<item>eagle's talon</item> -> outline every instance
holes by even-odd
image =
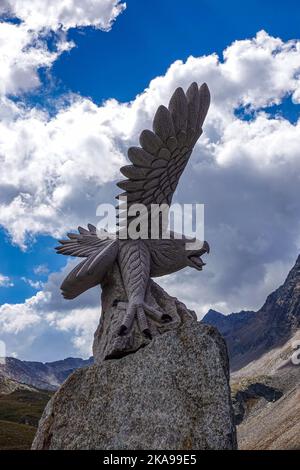
[[[144,330],[143,333],[145,337],[151,340],[152,340],[152,335],[149,329],[148,328]]]
[[[128,329],[127,328],[125,325],[121,325],[121,326],[118,333],[119,336],[125,336],[127,332]]]
[[[172,317],[171,316],[167,314],[163,314],[161,318],[162,322],[164,323],[168,323],[172,321]]]
[[[154,321],[162,323],[168,323],[172,321],[172,317],[168,314],[161,311],[145,302],[139,303],[134,303],[119,301],[117,307],[120,312],[126,310],[125,314],[122,320],[122,323],[119,329],[118,334],[120,336],[124,336],[130,333],[135,318],[139,329],[143,334],[147,338],[151,340],[152,336],[148,321],[147,316],[151,317]]]

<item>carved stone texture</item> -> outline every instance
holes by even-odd
[[[121,168],[121,172],[127,179],[116,184],[125,192],[117,196],[118,204],[117,238],[107,233],[100,235],[94,226],[89,224],[87,229],[79,227],[78,234],[68,233],[69,240],[60,240],[60,245],[57,249],[57,253],[85,258],[65,279],[61,287],[64,298],[73,299],[90,288],[105,282],[105,276],[114,264],[118,263],[126,292],[126,301],[119,305],[119,310],[122,320],[119,324],[119,337],[117,348],[136,349],[130,345],[136,342],[132,330],[138,328],[145,338],[152,339],[153,321],[164,323],[172,320],[168,313],[157,307],[157,302],[151,302],[150,295],[146,300],[150,277],[168,275],[189,266],[200,271],[205,264],[200,257],[209,252],[208,242],[198,241],[198,248],[193,250],[187,248],[187,238],[182,235],[180,240],[173,232],[167,233],[167,229],[158,214],[153,218],[150,210],[156,205],[164,205],[168,209],[182,173],[202,132],[202,128],[210,103],[210,92],[205,83],[198,87],[197,83],[192,83],[186,92],[181,88],[177,88],[171,97],[168,107],[159,106],[153,120],[153,130],[143,130],[140,136],[140,147],[131,147],[128,151],[128,158],[132,164]],[[134,204],[143,205],[140,216],[133,216],[130,210]],[[129,230],[137,220],[143,234],[137,233],[138,237]],[[112,322],[115,316],[111,311]],[[153,236],[153,227],[157,235]]]
[[[154,337],[147,347],[120,359],[109,360],[77,371],[71,375],[49,402],[40,421],[38,431],[33,443],[32,449],[70,449],[136,450],[143,449],[172,450],[235,449],[237,444],[229,388],[229,370],[226,346],[216,329],[192,320],[175,329]]]
[[[124,286],[119,267],[116,263],[106,277],[102,285],[102,311],[99,325],[94,335],[93,352],[95,362],[99,363],[103,360],[109,358],[117,358],[136,351],[142,347],[146,346],[151,340],[142,333],[137,322],[135,322],[129,334],[120,336],[118,333],[122,322],[124,313],[122,303],[127,301],[127,295]],[[148,324],[151,337],[154,337],[171,329],[178,328],[181,324],[193,322],[197,319],[195,312],[189,310],[179,301],[175,298],[170,296],[159,286],[150,279],[146,295],[146,302],[151,305],[160,310],[167,313],[171,321],[163,323],[150,317],[148,319]]]

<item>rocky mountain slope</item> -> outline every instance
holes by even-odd
[[[12,393],[16,391],[17,390],[33,390],[33,388],[29,386],[8,378],[4,376],[0,376],[0,395],[4,395]]]
[[[59,361],[46,363],[23,361],[11,357],[7,357],[4,365],[0,363],[0,450],[19,450],[30,449],[37,428],[38,422],[47,403],[51,397],[54,390],[56,390],[74,370],[87,366],[93,363],[93,358],[86,360],[75,358],[69,358]]]
[[[284,345],[300,326],[300,255],[294,266],[288,275],[284,284],[268,296],[264,305],[256,312],[244,311],[225,316],[218,312],[210,310],[207,315],[203,318],[203,322],[217,327],[224,337],[228,347],[231,364],[231,370],[235,371],[244,367],[249,363],[258,359],[264,354],[276,347],[280,347]]]
[[[231,380],[234,397],[237,398],[238,394],[242,394],[242,411],[244,415],[241,420],[237,422],[239,449],[300,449],[300,365],[293,364],[291,357],[296,352],[295,345],[300,344],[300,330],[297,330],[284,345],[269,351],[256,360],[232,374]],[[264,394],[255,393],[248,395],[249,388],[255,383],[268,388],[270,393]],[[238,418],[237,408],[235,414]],[[300,356],[297,350],[297,357]]]
[[[41,389],[48,390],[56,390],[74,370],[93,364],[93,357],[86,360],[78,358],[69,358],[59,361],[44,363],[39,362],[23,361],[8,356],[4,364],[0,364],[0,383],[4,384],[6,379]],[[13,387],[12,382],[9,386]]]
[[[300,364],[293,363],[292,356],[300,357],[296,349],[300,344],[300,255],[283,285],[269,295],[264,305],[256,312],[240,312],[225,316],[218,312],[210,310],[203,320],[206,323],[216,326],[226,339],[229,352],[232,372],[231,377],[231,383],[238,437],[239,448],[256,450],[269,449],[300,449]]]

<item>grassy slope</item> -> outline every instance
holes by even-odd
[[[30,449],[34,436],[35,436],[36,428],[31,426],[5,421],[0,420],[0,450],[25,450]]]
[[[37,425],[43,411],[47,403],[51,397],[51,392],[39,391],[18,390],[8,395],[0,395],[0,449],[29,449],[35,434]]]

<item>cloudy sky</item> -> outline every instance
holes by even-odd
[[[0,339],[6,342],[7,354],[23,359],[47,361],[72,356],[88,357],[91,353],[91,340],[100,315],[99,289],[95,288],[74,301],[66,301],[60,297],[59,284],[75,261],[54,254],[56,239],[79,225],[98,222],[95,213],[98,203],[113,202],[116,192],[115,181],[120,179],[119,167],[126,163],[126,148],[137,143],[139,131],[148,127],[158,105],[167,103],[177,85],[186,88],[193,81],[207,83],[211,91],[212,103],[205,125],[204,132],[182,177],[175,198],[176,202],[200,202],[205,204],[205,236],[212,248],[203,273],[187,269],[159,281],[171,294],[179,297],[201,317],[210,307],[225,313],[259,308],[268,294],[282,282],[300,251],[300,119],[300,34],[298,25],[300,6],[298,1],[253,0],[248,10],[244,4],[231,0],[148,1],[78,0],[0,0]]]

